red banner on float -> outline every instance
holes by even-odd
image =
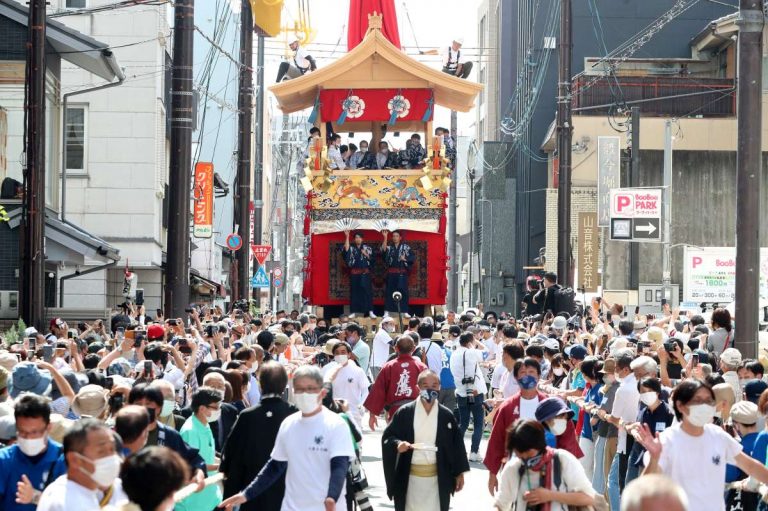
[[[194,222],[193,235],[197,238],[210,238],[212,234],[213,211],[214,205],[213,180],[213,164],[206,162],[199,162],[195,165],[194,176],[194,211],[193,216]]]
[[[434,110],[432,89],[346,89],[342,90],[324,90],[320,92],[321,114],[323,121],[336,123],[346,109],[345,122],[361,121],[390,121],[393,115],[393,111],[397,110],[395,121],[427,121],[432,120]],[[429,109],[428,116],[424,119],[425,114]]]

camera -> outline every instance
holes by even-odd
[[[669,352],[670,353],[674,351],[676,346],[676,342],[673,340],[668,340],[670,341],[665,341],[663,344],[665,351]]]

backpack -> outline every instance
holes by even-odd
[[[564,312],[572,316],[578,313],[578,310],[576,304],[576,296],[575,291],[570,287],[557,289],[555,296],[555,315]]]
[[[594,504],[591,506],[568,506],[569,511],[609,511],[609,506],[603,495],[599,494],[595,494],[594,499]],[[559,489],[562,482],[561,466],[559,454],[556,453],[553,460],[553,485],[555,490]],[[566,486],[566,491],[568,490],[567,483]]]

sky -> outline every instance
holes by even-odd
[[[397,10],[400,39],[407,53],[435,67],[439,68],[439,57],[419,57],[417,48],[430,49],[448,45],[453,38],[464,37],[464,54],[476,62],[481,52],[487,54],[496,50],[477,50],[477,11],[481,0],[395,0]],[[311,27],[317,32],[314,41],[308,47],[320,67],[346,54],[346,28],[348,20],[349,0],[307,0]],[[283,34],[267,40],[265,80],[270,83],[276,75],[285,39]],[[473,133],[475,111],[458,114],[459,135]],[[286,0],[287,17],[284,10],[284,19],[289,22],[297,17],[299,0]],[[450,126],[450,112],[443,108],[437,108],[435,114],[435,125]],[[477,64],[469,79],[477,80]],[[410,24],[406,12],[410,17]]]

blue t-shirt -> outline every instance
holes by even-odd
[[[749,433],[741,438],[742,449],[744,453],[753,458],[758,459],[758,457],[753,454],[757,446],[758,436],[763,434],[765,432],[755,433]],[[748,476],[735,465],[727,464],[726,467],[726,477],[725,482],[728,483],[744,479]],[[765,456],[765,452],[763,449],[763,459]]]
[[[592,403],[598,406],[601,404],[603,396],[599,392],[603,384],[599,383],[590,388],[585,397],[585,403]],[[590,415],[585,412],[584,415],[581,437],[592,440],[593,435],[592,426],[590,422]]]
[[[753,446],[753,448],[751,456],[761,464],[765,466],[766,459],[766,455],[768,451],[768,431],[763,431],[759,432]]]
[[[58,477],[66,473],[66,467],[63,456],[63,450],[60,444],[49,439],[47,447],[43,454],[34,457],[30,457],[21,452],[17,444],[0,450],[0,495],[1,509],[5,511],[35,511],[36,505],[32,504],[16,504],[17,483],[21,480],[21,475],[26,475],[35,489],[41,491]]]
[[[440,376],[441,389],[447,390],[456,388],[455,381],[450,369],[450,358],[452,354],[452,350],[446,347],[442,347],[442,366]]]

